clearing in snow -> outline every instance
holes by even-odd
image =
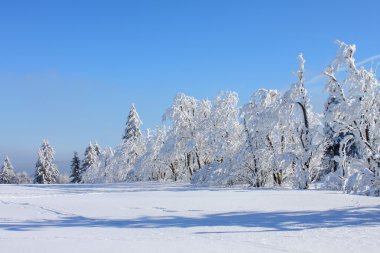
[[[332,252],[378,252],[380,228],[380,198],[348,195],[337,192],[307,190],[303,191],[280,189],[212,188],[201,188],[188,185],[149,183],[130,183],[128,184],[91,185],[0,185],[0,243],[2,252],[72,252],[176,252],[319,252],[323,253]]]

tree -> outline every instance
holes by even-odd
[[[33,179],[25,172],[18,172],[20,173],[16,173],[16,182],[14,183],[19,184],[29,184],[33,183]]]
[[[298,57],[300,64],[299,69],[296,74],[298,78],[298,82],[293,85],[289,91],[284,94],[283,98],[283,102],[281,106],[284,115],[289,116],[287,120],[288,124],[286,128],[285,127],[288,136],[293,136],[294,138],[288,147],[286,157],[291,159],[291,161],[287,161],[283,160],[283,162],[292,163],[293,171],[288,173],[292,178],[293,187],[297,189],[307,189],[311,183],[312,175],[314,176],[313,170],[319,166],[321,161],[319,154],[323,151],[322,144],[322,140],[319,129],[320,121],[317,115],[312,110],[309,96],[305,86],[304,75],[304,65],[305,61],[301,53]]]
[[[169,119],[172,123],[172,127],[167,135],[167,140],[162,148],[160,156],[170,169],[173,181],[190,181],[193,173],[201,168],[205,164],[211,162],[208,158],[207,149],[204,145],[207,145],[207,140],[204,135],[206,126],[205,122],[209,117],[211,109],[211,102],[208,100],[204,100],[200,101],[192,97],[179,93],[174,99],[173,105],[167,111],[164,116],[164,120]]]
[[[103,152],[102,151],[99,157],[99,164],[100,162],[99,169],[99,177],[103,180],[100,182],[104,182],[104,183],[108,182],[112,182],[113,181],[108,179],[111,178],[109,173],[112,168],[114,160],[113,158],[114,156],[114,150],[110,147],[106,147]]]
[[[213,102],[210,115],[204,123],[203,131],[206,133],[202,135],[207,137],[207,146],[204,147],[211,158],[211,162],[224,163],[229,163],[231,158],[236,155],[236,151],[241,145],[243,133],[243,125],[239,122],[238,95],[236,92],[220,92]]]
[[[244,139],[243,126],[239,120],[238,97],[237,93],[233,92],[220,92],[211,105],[210,111],[207,106],[202,110],[208,112],[208,116],[200,119],[196,129],[198,138],[197,143],[198,148],[196,154],[199,153],[200,158],[200,168],[193,175],[191,179],[191,183],[202,184],[206,183],[213,184],[226,184],[234,178],[236,178],[235,169],[241,161],[236,158]]]
[[[13,167],[9,158],[7,156],[0,171],[0,184],[9,184],[16,183],[16,176]]]
[[[112,172],[114,172],[112,170],[115,160],[113,159],[114,153],[113,149],[109,147],[107,147],[101,151],[97,155],[95,162],[89,167],[83,177],[83,181],[87,183],[111,183],[116,181],[117,182],[119,180],[114,180],[114,176]],[[95,149],[96,151],[96,146]]]
[[[276,158],[279,153],[284,152],[285,146],[285,134],[279,122],[279,107],[281,100],[281,96],[278,91],[274,90],[260,89],[252,95],[249,103],[243,106],[241,110],[241,116],[243,120],[244,132],[244,142],[236,158],[240,161],[234,168],[235,179],[231,179],[232,181],[246,183],[255,187],[261,187],[269,183],[276,185],[281,185],[283,180],[283,170],[278,164]]]
[[[132,104],[130,110],[126,124],[125,132],[122,138],[124,143],[132,142],[140,137],[141,137],[141,133],[140,128],[142,124],[142,122],[140,119],[134,104]]]
[[[128,173],[135,163],[136,159],[143,153],[144,149],[144,145],[142,136],[140,128],[142,124],[134,104],[132,104],[131,107],[126,125],[125,133],[123,137],[123,143],[121,149],[122,153],[122,157],[125,164],[123,165],[125,166],[124,170],[128,170],[124,174]]]
[[[121,182],[126,181],[137,159],[144,151],[144,137],[141,132],[140,128],[142,124],[134,104],[132,104],[128,117],[125,130],[122,139],[122,144],[116,147],[115,150],[111,148],[106,148],[102,152],[97,144],[91,145],[86,149],[85,156],[82,167],[82,178],[85,183],[104,183]]]
[[[81,162],[78,156],[78,153],[76,152],[74,152],[74,154],[73,158],[71,162],[71,176],[70,174],[71,181],[69,182],[74,183],[79,183],[82,181],[81,174],[81,168],[80,164]]]
[[[57,183],[59,175],[59,172],[54,162],[54,156],[55,152],[54,150],[47,140],[44,140],[39,150],[38,155],[38,160],[36,164],[36,169],[34,179],[34,183],[41,184],[52,184]]]
[[[380,98],[379,83],[373,71],[369,71],[363,68],[358,69],[355,64],[355,60],[354,56],[356,49],[356,45],[348,45],[337,40],[339,47],[338,54],[334,61],[326,69],[324,73],[328,77],[328,82],[326,88],[329,93],[329,97],[325,112],[326,139],[330,139],[330,148],[334,157],[328,157],[335,160],[334,168],[331,174],[335,174],[341,180],[337,180],[340,187],[348,192],[361,193],[372,195],[380,195],[380,152],[379,148],[380,144]]]
[[[100,148],[98,144],[97,143],[93,144],[90,142],[88,146],[85,151],[81,169],[80,174],[81,181],[82,183],[91,181],[90,179],[94,173],[91,170],[95,167],[97,167],[98,157],[100,153]]]
[[[167,129],[163,126],[152,131],[148,128],[146,135],[146,148],[142,155],[137,159],[135,164],[133,168],[130,172],[130,179],[137,181],[143,180],[144,181],[159,180],[163,180],[167,179],[168,172],[169,168],[161,158],[160,153],[164,144],[166,140]]]
[[[122,139],[123,143],[117,147],[112,159],[110,159],[110,164],[107,169],[107,180],[110,180],[112,182],[121,182],[126,181],[138,158],[143,154],[145,147],[144,141],[144,137],[141,132],[140,128],[143,122],[141,121],[134,104],[132,104],[130,110],[128,117],[124,134]]]

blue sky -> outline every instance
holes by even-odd
[[[283,90],[296,80],[292,74],[298,68],[297,53],[303,52],[306,62],[306,74],[308,78],[318,75],[336,54],[335,39],[357,44],[358,49],[356,57],[359,61],[380,53],[379,13],[380,1],[269,1],[209,1],[143,1],[23,1],[14,0],[0,2],[0,117],[0,159],[9,154],[16,169],[32,171],[37,157],[36,152],[43,138],[48,138],[57,151],[56,157],[63,171],[74,150],[82,154],[90,140],[98,141],[101,146],[114,146],[120,143],[130,104],[134,102],[146,128],[151,128],[160,124],[161,116],[170,105],[176,93],[181,92],[201,98],[214,98],[220,89],[238,91],[242,103],[247,102],[251,93],[261,87]],[[324,102],[321,98],[323,82],[309,84],[315,107],[322,108]]]

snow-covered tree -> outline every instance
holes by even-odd
[[[134,104],[132,104],[126,125],[125,133],[123,137],[123,143],[121,148],[122,152],[122,160],[124,161],[128,171],[132,168],[137,158],[143,153],[144,149],[144,141],[141,132],[140,128],[143,122],[141,121]]]
[[[114,155],[114,152],[112,148],[108,147],[104,149],[98,154],[98,155],[96,160],[94,164],[91,165],[90,169],[87,170],[84,176],[84,181],[87,183],[106,183],[119,182],[119,181],[116,177],[115,179],[115,174],[113,172],[114,164],[112,164],[116,161],[113,159]]]
[[[175,181],[190,181],[193,173],[209,161],[207,152],[208,150],[204,147],[207,141],[202,130],[205,126],[205,122],[209,116],[211,108],[211,103],[207,100],[200,101],[192,97],[180,93],[176,95],[172,106],[169,108],[164,116],[164,119],[169,119],[173,126],[167,134],[167,140],[162,148],[161,158],[171,170],[172,179]]]
[[[207,147],[210,151],[206,152],[211,154],[212,161],[221,163],[226,162],[234,155],[238,147],[240,146],[243,133],[243,126],[239,121],[238,94],[234,92],[221,92],[216,98],[213,103],[210,115],[206,122],[204,131],[206,132],[205,134],[208,138]]]
[[[170,173],[169,168],[162,159],[162,156],[160,156],[160,153],[164,144],[166,140],[167,130],[164,126],[152,131],[148,129],[146,135],[146,148],[143,154],[136,161],[135,165],[130,174],[132,180],[164,180],[168,179]]]
[[[338,41],[339,47],[338,54],[335,60],[327,68],[324,73],[328,77],[328,82],[326,88],[329,94],[329,98],[326,105],[325,116],[325,132],[328,139],[329,149],[333,151],[328,153],[329,159],[333,161],[332,174],[326,178],[336,180],[339,185],[349,192],[358,192],[373,195],[380,195],[380,180],[379,176],[380,158],[379,148],[380,146],[380,101],[379,84],[373,70],[369,71],[363,68],[358,69],[355,64],[355,60],[354,56],[356,49],[356,45],[348,45],[342,42]],[[331,181],[326,183],[331,185]]]
[[[44,140],[39,150],[38,155],[38,160],[36,164],[36,169],[34,179],[34,183],[41,184],[52,184],[57,183],[59,175],[59,172],[57,167],[54,162],[54,156],[55,152],[54,150],[47,140]]]
[[[18,172],[20,173],[16,173],[16,178],[15,183],[18,184],[29,184],[33,183],[33,179],[25,172]]]
[[[9,158],[7,156],[4,161],[3,165],[0,170],[0,184],[8,184],[17,183],[16,180],[16,176],[13,167]]]
[[[100,150],[98,145],[96,144],[92,144],[90,141],[90,143],[86,149],[85,150],[84,154],[84,158],[82,162],[82,170],[81,168],[82,174],[86,172],[97,160],[98,155],[100,154]]]
[[[140,128],[142,124],[142,121],[141,121],[134,104],[132,104],[130,110],[126,124],[125,132],[122,139],[124,143],[127,143],[132,142],[142,136]]]
[[[82,178],[82,183],[90,183],[92,180],[94,173],[95,175],[94,170],[98,170],[98,157],[100,153],[100,148],[98,144],[97,143],[93,144],[90,141],[90,143],[86,149],[84,154],[84,158],[82,162],[82,165],[80,175],[81,180]]]
[[[99,174],[99,178],[103,178],[102,182],[112,182],[112,180],[109,180],[109,175],[110,167],[111,169],[113,164],[114,151],[111,147],[107,147],[100,153],[99,158],[99,164],[100,162],[99,168],[100,166],[99,172],[103,174]]]
[[[201,184],[207,183],[210,184],[226,184],[232,175],[233,168],[238,161],[234,158],[238,155],[238,151],[243,142],[244,135],[243,132],[243,126],[239,120],[238,97],[237,93],[233,92],[221,92],[212,103],[209,115],[202,123],[199,128],[202,144],[200,151],[204,158],[201,168],[192,176],[192,183]]]
[[[243,121],[244,133],[244,142],[236,158],[238,164],[234,168],[235,177],[230,180],[231,182],[244,183],[257,187],[263,186],[270,182],[274,182],[277,186],[282,184],[282,169],[278,167],[275,161],[277,150],[284,150],[284,140],[282,132],[277,130],[278,122],[278,106],[281,97],[278,91],[273,90],[260,89],[252,95],[249,103],[243,106],[241,110],[241,116]],[[281,133],[280,145],[275,145],[273,137],[277,133]]]
[[[110,157],[107,167],[105,170],[106,176],[108,182],[122,182],[127,180],[130,172],[133,168],[135,164],[137,159],[143,154],[145,147],[145,139],[141,132],[140,128],[143,122],[141,121],[134,104],[132,104],[128,117],[126,125],[125,132],[123,136],[123,143],[114,149],[116,150],[112,152],[112,157]]]
[[[102,151],[101,152],[99,147],[95,145],[91,145],[87,148],[83,165],[83,181],[87,183],[104,183],[121,182],[126,181],[130,172],[133,168],[136,161],[141,154],[143,154],[145,148],[144,143],[144,137],[141,133],[140,126],[141,128],[142,123],[137,112],[136,107],[132,104],[128,117],[124,134],[122,140],[123,140],[122,144],[116,147],[115,150],[111,148],[107,148]]]
[[[305,61],[301,53],[299,56],[300,65],[297,73],[298,81],[296,84],[292,85],[291,89],[284,94],[281,105],[281,118],[285,119],[282,125],[285,133],[284,138],[291,137],[291,141],[287,143],[286,153],[283,153],[281,163],[292,164],[292,171],[289,171],[288,175],[292,177],[292,183],[294,188],[301,189],[305,189],[309,187],[312,177],[312,170],[319,168],[321,160],[321,149],[323,152],[322,138],[319,127],[320,123],[318,115],[313,112],[311,108],[310,99],[305,86],[304,77],[304,65]]]
[[[71,162],[71,176],[70,174],[71,181],[69,182],[74,183],[79,183],[82,181],[81,174],[81,162],[77,152],[74,152],[74,155]]]

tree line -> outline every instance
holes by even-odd
[[[70,183],[109,183],[131,181],[179,181],[202,185],[224,185],[247,184],[253,187],[281,186],[299,189],[307,189],[313,184],[326,189],[342,190],[348,193],[353,193],[380,196],[380,97],[379,84],[374,70],[356,66],[354,55],[357,47],[338,41],[339,48],[337,56],[326,68],[323,73],[326,78],[326,90],[328,97],[322,114],[313,111],[305,84],[304,71],[305,61],[302,54],[298,56],[300,64],[296,75],[297,81],[286,91],[282,93],[275,90],[260,89],[252,95],[249,102],[239,108],[237,92],[222,92],[212,101],[207,99],[201,100],[182,94],[177,94],[172,105],[163,116],[165,123],[153,130],[147,130],[144,134],[140,131],[142,123],[134,105],[131,106],[121,144],[116,147],[101,149],[98,144],[89,143],[82,162],[76,152],[72,160]],[[44,141],[40,149],[33,183],[59,183],[59,173],[54,161],[54,151],[48,142]],[[10,174],[9,158],[5,160],[1,175],[0,182]]]

